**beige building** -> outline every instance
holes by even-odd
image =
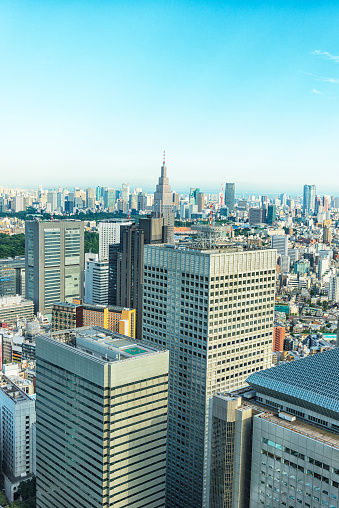
[[[123,508],[162,508],[165,504],[168,371],[169,351],[140,343],[99,327],[85,327],[37,337],[37,431],[36,436],[37,458],[37,508]]]

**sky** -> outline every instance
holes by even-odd
[[[2,0],[0,4],[0,186],[25,187],[90,187],[98,185],[120,188],[122,182],[152,191],[159,176],[163,150],[166,150],[166,163],[172,189],[181,190],[193,186],[206,191],[220,190],[222,182],[234,181],[238,192],[301,192],[304,184],[315,184],[319,193],[339,195],[339,5],[320,2],[227,2],[219,1],[41,0]]]

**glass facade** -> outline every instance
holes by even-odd
[[[45,267],[49,266],[53,266],[60,265],[60,229],[45,229],[44,234],[45,236],[44,241],[44,265]]]

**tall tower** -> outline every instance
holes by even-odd
[[[235,197],[235,184],[233,183],[226,183],[225,198],[225,206],[228,208],[229,212],[233,212],[234,211]]]
[[[173,197],[169,183],[167,175],[167,169],[165,165],[165,151],[163,157],[163,164],[161,168],[161,175],[154,194],[154,205],[153,209],[156,215],[164,218],[164,226],[167,230],[166,239],[165,238],[166,243],[174,243],[174,214]]]
[[[51,314],[53,304],[62,301],[72,302],[73,298],[83,298],[84,249],[84,223],[80,221],[48,221],[32,220],[25,222],[25,290],[27,299],[34,300],[34,313]]]
[[[167,508],[200,508],[205,506],[205,498],[207,475],[207,457],[209,414],[209,400],[217,392],[243,387],[250,373],[271,367],[273,331],[276,260],[276,250],[244,250],[223,246],[213,249],[196,246],[184,249],[167,246],[145,245],[144,250],[143,324],[143,339],[147,343],[167,347],[170,353],[168,460],[167,465]]]
[[[315,208],[316,190],[316,186],[314,185],[304,185],[303,206],[303,210],[305,215],[309,215],[311,210],[314,210]]]

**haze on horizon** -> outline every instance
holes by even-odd
[[[74,1],[50,0],[46,3],[3,0],[0,7],[1,92],[0,151],[1,185],[16,187],[118,186],[124,181],[134,186],[153,190],[158,179],[164,148],[171,186],[176,190],[195,186],[207,191],[219,191],[222,180],[236,182],[237,191],[302,194],[303,183],[316,184],[318,193],[339,194],[337,174],[338,154],[339,41],[337,34],[339,7],[300,2],[255,5],[249,1],[240,7],[237,2],[165,1]]]

